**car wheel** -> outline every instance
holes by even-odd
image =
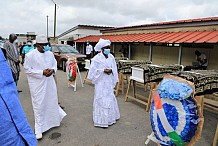
[[[62,69],[65,73],[66,71],[66,61],[62,61]]]

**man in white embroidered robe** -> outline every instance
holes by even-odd
[[[37,48],[25,55],[24,69],[27,75],[32,101],[33,108],[35,119],[35,132],[37,140],[42,138],[42,133],[48,130],[53,127],[60,126],[60,123],[65,115],[67,114],[59,107],[58,103],[57,92],[55,81],[53,75],[57,70],[57,63],[52,52],[49,49],[47,38],[46,36],[37,36],[36,40],[37,44],[36,43]]]
[[[94,126],[103,127],[107,127],[115,123],[120,117],[119,109],[118,106],[116,98],[114,94],[114,88],[116,84],[118,81],[118,76],[116,63],[113,55],[111,54],[110,53],[110,49],[109,49],[111,42],[107,40],[100,39],[98,43],[96,44],[95,49],[97,49],[97,51],[102,51],[96,55],[92,60],[87,79],[92,80],[93,85],[94,83],[95,85],[95,90],[93,106],[93,118]]]

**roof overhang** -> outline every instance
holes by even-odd
[[[85,42],[88,40],[91,42],[98,42],[100,38],[104,39],[108,39],[112,42],[125,42],[132,43],[136,42],[149,43],[155,42],[153,43],[179,43],[177,44],[184,43],[218,43],[218,30],[212,30],[210,31],[195,31],[175,32],[165,32],[153,33],[133,34],[129,34],[109,35],[103,35],[87,36],[73,41],[76,42]]]

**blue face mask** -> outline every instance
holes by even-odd
[[[52,50],[51,49],[51,48],[48,44],[47,46],[43,46],[44,53],[45,52]]]
[[[108,55],[110,53],[110,49],[104,49],[103,53],[106,55]]]

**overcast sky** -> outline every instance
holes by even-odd
[[[112,26],[125,26],[147,24],[158,22],[188,19],[218,16],[218,0],[53,0],[57,5],[57,25],[56,36],[71,28],[80,24],[83,25]],[[49,25],[49,36],[53,36],[54,28],[54,3],[50,0],[0,0],[0,36],[7,37],[11,33],[20,33],[25,34],[28,32],[34,32],[37,34],[46,34],[47,30],[47,20],[46,16],[48,15]]]

